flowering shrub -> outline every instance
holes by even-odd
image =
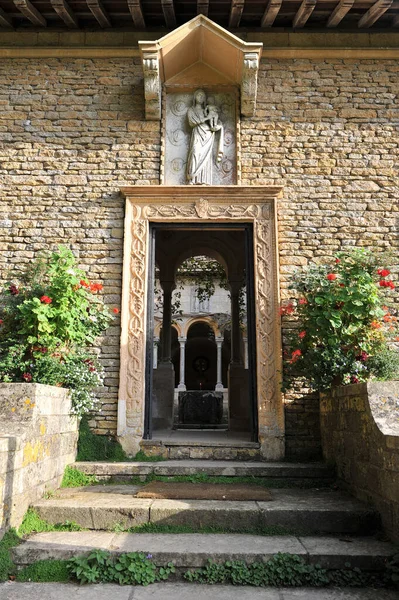
[[[337,253],[333,266],[323,265],[313,265],[305,272],[295,274],[293,286],[300,295],[296,305],[292,302],[281,307],[280,314],[295,316],[300,327],[289,332],[287,342],[290,350],[285,352],[283,386],[285,390],[290,389],[298,378],[303,378],[311,388],[318,390],[328,389],[331,385],[363,382],[372,379],[389,379],[395,377],[399,370],[399,354],[396,347],[399,338],[398,319],[393,309],[389,308],[385,289],[394,289],[395,285],[391,278],[389,269],[380,267],[382,256],[361,248]]]
[[[89,282],[83,272],[77,268],[72,252],[61,246],[58,251],[30,265],[26,273],[19,276],[20,282],[8,282],[0,297],[0,382],[35,382],[66,387],[71,389],[74,414],[81,415],[94,408],[94,388],[102,384],[102,370],[96,356],[87,350],[107,327],[112,317],[109,311],[95,294],[102,289],[102,284]]]

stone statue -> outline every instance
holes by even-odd
[[[212,184],[212,173],[213,149],[216,133],[218,133],[218,143],[217,148],[216,161],[220,162],[223,156],[224,149],[223,148],[224,139],[223,132],[223,126],[219,121],[219,113],[218,108],[214,104],[213,98],[209,98],[209,103],[207,104],[205,91],[201,90],[197,90],[194,94],[193,101],[193,106],[188,109],[187,113],[189,125],[192,129],[187,164],[187,183],[192,184]]]

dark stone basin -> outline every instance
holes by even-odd
[[[179,424],[206,425],[217,425],[222,423],[223,411],[223,395],[221,392],[207,391],[197,391],[191,391],[179,392]]]

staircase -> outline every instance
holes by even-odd
[[[333,473],[322,463],[272,463],[213,460],[168,460],[160,462],[92,463],[75,463],[75,467],[88,474],[96,475],[104,484],[80,488],[60,489],[53,497],[36,502],[33,507],[42,518],[53,524],[72,520],[87,531],[41,533],[32,535],[22,544],[13,549],[13,560],[20,566],[45,558],[64,559],[99,547],[114,553],[144,551],[151,553],[157,565],[173,560],[180,573],[189,568],[203,566],[209,558],[215,561],[235,560],[264,561],[278,552],[300,555],[308,562],[332,569],[344,568],[346,564],[372,571],[382,569],[387,558],[394,553],[393,547],[379,536],[379,517],[373,510],[333,486]],[[273,498],[270,502],[250,501],[182,500],[140,499],[133,496],[141,486],[136,478],[190,476],[200,472],[211,476],[248,477],[267,480]],[[124,529],[152,527],[156,533],[125,532]],[[173,527],[189,533],[158,533]],[[133,476],[136,480],[134,485],[128,483]]]

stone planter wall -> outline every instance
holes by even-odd
[[[19,525],[29,505],[43,495],[46,490],[53,490],[60,486],[65,466],[75,461],[78,432],[78,422],[76,417],[70,416],[71,402],[68,390],[47,385],[22,383],[12,384],[1,383],[0,391],[0,533],[9,527]]]
[[[393,381],[352,385],[336,388],[325,394],[321,394],[320,408],[321,416],[321,433],[324,459],[336,465],[338,477],[356,497],[374,505],[381,515],[384,528],[393,540],[399,541],[399,381]]]

